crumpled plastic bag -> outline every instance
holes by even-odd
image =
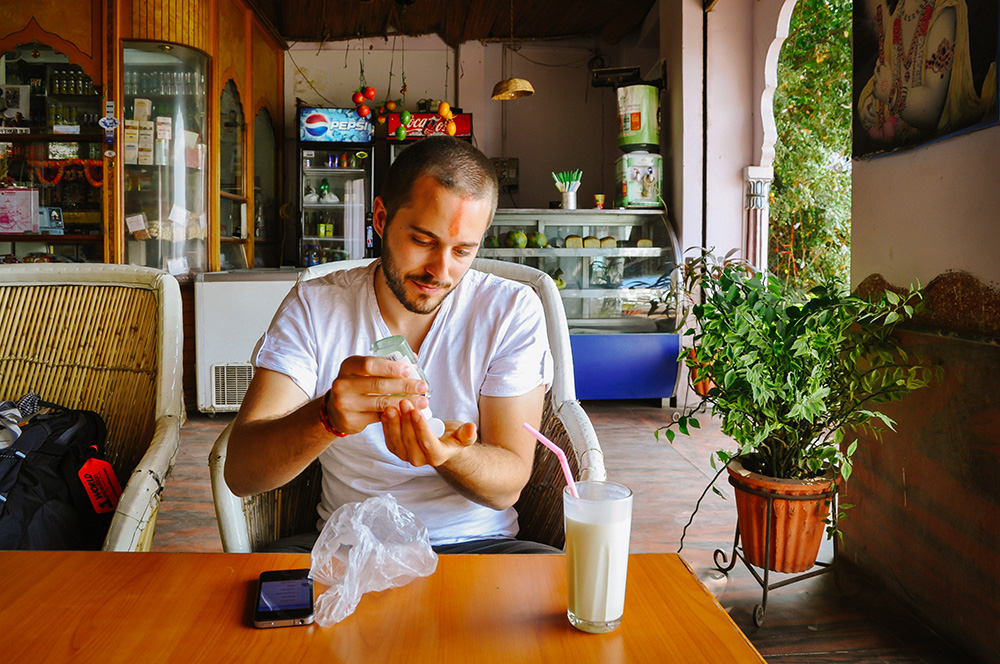
[[[417,577],[427,576],[435,572],[438,557],[431,547],[426,527],[414,514],[399,505],[390,493],[361,502],[344,505],[334,512],[324,526],[312,552],[311,578],[330,587],[318,597],[314,612],[316,622],[325,627],[335,624],[352,614],[364,593],[404,586]]]

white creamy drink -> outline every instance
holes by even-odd
[[[584,482],[577,485],[580,492],[580,499],[565,496],[564,507],[565,515],[568,598],[568,614],[572,624],[583,631],[604,632],[614,630],[619,624],[624,612],[631,518],[631,492],[620,485]]]

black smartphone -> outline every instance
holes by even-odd
[[[254,605],[253,623],[256,628],[267,628],[311,624],[313,620],[313,609],[314,591],[313,580],[309,577],[310,569],[264,571],[260,573]]]

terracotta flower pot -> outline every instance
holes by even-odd
[[[715,383],[709,378],[703,378],[699,379],[699,367],[690,367],[690,379],[693,389],[698,396],[705,397],[712,388],[715,387]],[[690,348],[688,352],[690,358],[694,361],[696,352],[694,348]]]
[[[767,498],[747,492],[747,489],[784,495],[814,495],[831,492],[834,482],[833,470],[823,477],[807,480],[795,480],[771,478],[746,470],[738,460],[733,460],[727,467],[736,497],[740,538],[744,556],[749,564],[761,568],[765,567]],[[813,567],[825,530],[824,520],[829,514],[832,497],[822,496],[812,500],[789,500],[776,497],[772,500],[773,510],[769,570],[784,573],[801,572]]]

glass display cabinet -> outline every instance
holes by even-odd
[[[254,119],[254,149],[253,153],[254,179],[253,202],[254,206],[253,223],[253,234],[254,240],[253,257],[254,267],[279,267],[282,260],[282,230],[278,207],[277,141],[270,116],[266,109],[261,108]]]
[[[187,47],[160,43],[125,42],[123,52],[124,120],[122,131],[123,196],[125,233],[125,259],[127,263],[164,269],[180,280],[189,280],[197,273],[207,269],[208,225],[206,163],[208,159],[205,84],[208,59],[202,52]]]
[[[669,287],[670,274],[679,260],[679,247],[672,228],[660,210],[515,210],[499,209],[479,253],[479,257],[504,259],[528,264],[549,273],[559,286],[572,334],[610,330],[637,332],[673,331],[673,320],[662,307],[652,307],[653,302],[662,302]]]
[[[103,236],[103,135],[97,126],[101,105],[99,91],[78,65],[70,64],[67,56],[37,42],[24,45],[3,55],[0,76],[0,254],[12,261],[47,261],[100,262],[105,260]]]
[[[643,398],[668,398],[675,394],[677,383],[677,359],[680,346],[675,312],[669,305],[670,274],[681,258],[678,240],[663,210],[558,210],[498,209],[478,256],[528,264],[552,275],[561,294],[570,329],[578,399]]]
[[[230,79],[223,88],[220,99],[219,179],[220,183],[220,265],[223,270],[248,268],[249,259],[247,245],[248,232],[247,223],[247,198],[244,180],[244,151],[245,129],[243,110],[236,84]]]

